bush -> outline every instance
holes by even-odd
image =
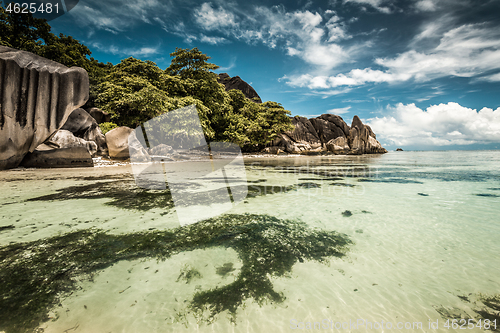
[[[99,126],[103,134],[105,134],[113,129],[118,127],[118,125],[114,123],[110,122],[106,122],[99,124]]]

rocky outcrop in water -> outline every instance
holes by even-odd
[[[70,68],[31,53],[6,47],[0,45],[0,170],[17,167],[27,153],[32,152],[55,132],[62,127],[73,110],[85,104],[89,94],[89,82],[87,73],[84,69],[76,67]]]
[[[242,91],[245,96],[249,99],[257,103],[263,103],[260,97],[254,89],[246,82],[242,80],[239,76],[231,77],[226,73],[221,73],[218,77],[218,83],[225,85],[226,92],[232,89],[236,89]]]
[[[387,152],[376,139],[376,136],[368,125],[364,125],[361,121],[358,116],[354,116],[351,127],[350,128],[340,116],[328,114],[324,114],[318,117],[309,119],[295,115],[291,120],[295,128],[291,131],[279,134],[277,138],[273,140],[263,152],[271,153],[275,151],[282,150],[288,153],[297,154],[332,153],[337,154],[374,154]]]

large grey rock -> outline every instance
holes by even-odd
[[[38,168],[51,168],[74,167],[93,167],[93,161],[87,149],[81,146],[58,149],[51,149],[46,145],[41,145],[31,153],[26,154],[20,165],[27,168],[35,167]]]
[[[149,155],[135,135],[133,134],[134,130],[128,127],[122,126],[114,129],[106,133],[106,141],[108,145],[109,157],[113,159],[129,159],[132,152],[133,160],[136,162],[145,162],[150,160]]]
[[[98,149],[96,143],[93,141],[88,141],[78,137],[74,136],[73,133],[67,130],[58,130],[51,138],[44,143],[46,145],[54,149],[60,149],[76,147],[82,147],[86,148],[91,156],[95,156]]]
[[[218,83],[223,84],[227,92],[232,89],[236,89],[242,91],[245,96],[249,99],[257,103],[263,103],[260,97],[254,89],[246,82],[242,80],[239,76],[231,77],[226,73],[221,73],[218,77]]]
[[[98,108],[93,107],[93,108],[88,109],[87,111],[97,122],[99,124],[106,122],[110,122],[111,120],[111,115],[106,112],[101,110]]]
[[[324,114],[318,117],[310,119],[303,117],[295,116],[291,120],[294,126],[294,130],[278,134],[277,137],[268,144],[266,149],[270,147],[276,147],[292,154],[317,154],[327,152],[332,152],[335,154],[360,154],[383,153],[387,152],[376,139],[375,135],[370,127],[362,123],[359,117],[355,116],[350,128],[340,116],[329,114]]]
[[[318,119],[322,119],[334,124],[343,131],[344,135],[346,138],[349,134],[350,128],[340,116],[331,114],[324,114],[316,118]]]
[[[126,159],[130,158],[128,147],[128,137],[133,131],[133,129],[125,126],[121,126],[114,129],[106,133],[105,136],[108,147],[108,153],[110,158],[115,159]]]
[[[294,130],[289,132],[285,132],[286,135],[295,142],[304,145],[310,145],[311,149],[315,149],[322,146],[321,141],[315,129],[310,120],[304,117],[296,116],[292,118],[292,123],[294,126]]]
[[[108,154],[107,148],[106,139],[99,126],[96,120],[88,113],[83,109],[80,108],[73,110],[68,119],[61,129],[70,131],[77,137],[84,139],[86,141],[93,141],[97,146],[97,154],[103,156]]]
[[[367,154],[386,153],[387,151],[376,139],[374,134],[370,127],[363,124],[356,114],[353,119],[348,139],[349,141],[349,145],[351,149],[350,154]]]
[[[328,142],[325,144],[327,150],[336,154],[346,154],[350,151],[350,147],[349,147],[347,138],[343,136],[339,136],[338,138],[332,139]]]
[[[89,90],[89,82],[87,73],[84,69],[76,67],[68,68],[60,64],[28,52],[0,46],[0,170],[16,167],[28,152],[32,152],[64,124],[72,111],[85,104],[88,98]]]
[[[330,141],[339,137],[346,137],[342,128],[338,126],[334,123],[330,121],[320,118],[313,118],[309,120],[315,129],[318,136],[322,144],[326,144]]]

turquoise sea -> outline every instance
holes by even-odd
[[[246,179],[230,179],[234,185],[248,186],[248,196],[223,214],[181,228],[168,190],[147,190],[136,187],[130,165],[75,169],[18,169],[0,172],[0,332],[283,332],[306,331],[377,332],[484,332],[486,328],[500,329],[500,151],[443,151],[411,152],[403,151],[381,155],[343,156],[245,157]]]

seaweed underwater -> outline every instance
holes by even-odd
[[[119,261],[152,258],[163,260],[181,252],[214,247],[226,247],[234,249],[242,262],[242,267],[234,282],[219,288],[197,291],[186,309],[198,320],[208,324],[216,320],[219,314],[227,311],[230,321],[235,322],[237,311],[246,299],[252,299],[260,305],[270,302],[280,303],[287,299],[285,295],[274,290],[270,277],[279,277],[288,275],[295,263],[309,260],[326,263],[332,258],[343,258],[352,244],[348,236],[331,231],[312,229],[302,222],[279,219],[271,216],[250,214],[236,215],[226,214],[183,227],[160,231],[152,231],[118,235],[111,235],[97,229],[87,229],[31,242],[13,244],[0,248],[0,330],[10,333],[35,331],[40,324],[48,320],[49,311],[78,288],[78,281],[91,278],[101,270],[111,266]],[[179,277],[187,282],[197,274],[186,268],[185,274]]]
[[[450,320],[463,329],[472,321],[475,327],[480,329],[489,330],[495,332],[500,332],[500,294],[492,295],[480,294],[473,294],[471,293],[467,295],[458,295],[457,297],[470,306],[471,311],[467,312],[460,308],[452,307],[435,306],[435,310],[440,314],[443,319]]]

